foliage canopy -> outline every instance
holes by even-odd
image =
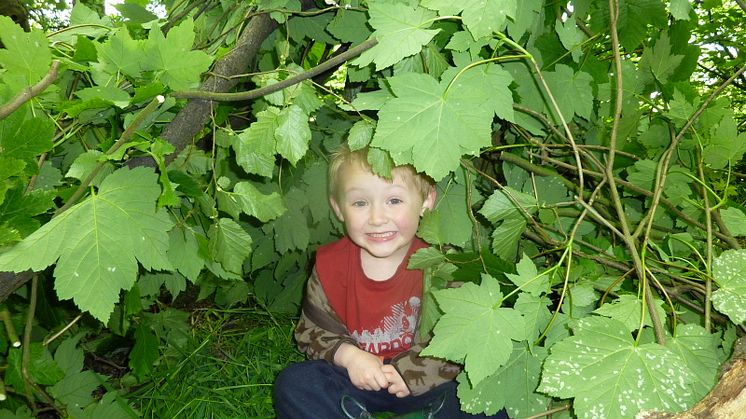
[[[745,253],[740,244],[746,221],[737,178],[746,142],[743,86],[746,59],[737,53],[744,40],[742,2],[634,0],[544,2],[408,0],[163,2],[168,17],[159,20],[140,0],[127,0],[119,17],[107,17],[77,1],[65,28],[25,32],[9,18],[0,15],[0,161],[0,265],[5,285],[0,288],[8,309],[28,314],[23,353],[1,341],[16,410],[46,406],[74,417],[100,417],[103,410],[122,416],[137,414],[122,398],[128,384],[144,382],[169,351],[185,351],[186,316],[167,306],[189,285],[224,307],[255,301],[273,311],[296,312],[314,248],[343,233],[326,204],[326,154],[344,141],[354,148],[370,147],[368,158],[375,172],[387,177],[393,164],[410,164],[438,182],[438,205],[422,221],[419,235],[432,246],[415,254],[409,266],[426,270],[426,304],[421,328],[434,336],[425,353],[464,364],[458,392],[465,411],[494,413],[504,406],[516,418],[559,408],[579,417],[626,417],[645,409],[676,411],[687,409],[708,392],[746,319]],[[135,340],[126,379],[113,382],[80,367],[81,347],[103,330]],[[55,308],[55,316],[33,316],[38,299]],[[90,392],[102,384],[106,394],[95,401]],[[92,316],[79,325],[75,309]],[[71,322],[61,342],[55,331]]]

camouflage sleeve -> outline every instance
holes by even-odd
[[[396,356],[391,363],[397,370],[404,380],[412,395],[417,396],[423,394],[444,383],[453,380],[460,372],[462,368],[458,365],[436,358],[420,356],[420,353],[429,342],[429,338],[423,342],[419,337],[419,333],[415,333],[416,337],[414,344],[410,349]]]
[[[301,316],[295,331],[295,337],[299,350],[304,353],[311,359],[324,359],[333,364],[334,355],[342,343],[348,343],[357,346],[356,342],[347,332],[346,328],[330,305],[319,280],[315,267],[306,286],[306,294],[303,301]]]

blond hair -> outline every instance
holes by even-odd
[[[339,196],[339,178],[342,167],[347,164],[357,164],[362,169],[370,173],[374,174],[372,167],[368,161],[368,147],[352,151],[345,142],[331,153],[328,173],[329,183],[329,196],[337,200]],[[397,172],[406,182],[410,182],[420,193],[423,199],[427,199],[428,195],[434,190],[435,184],[433,180],[428,176],[422,173],[418,173],[412,165],[408,164],[392,167],[392,173]]]

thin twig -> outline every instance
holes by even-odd
[[[43,346],[46,346],[61,336],[83,317],[84,312],[77,315],[77,316],[58,332],[43,341]]]
[[[55,81],[58,76],[58,72],[60,64],[60,60],[54,60],[48,72],[38,83],[33,86],[26,88],[14,97],[11,101],[0,107],[0,120],[4,119],[27,102],[41,93]]]
[[[194,91],[181,91],[173,92],[172,96],[176,98],[199,99],[217,101],[242,101],[255,99],[282,90],[323,73],[361,54],[379,43],[376,39],[370,39],[343,53],[338,55],[319,65],[309,70],[267,86],[245,92],[227,93],[214,92],[198,90]]]

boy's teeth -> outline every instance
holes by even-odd
[[[388,237],[394,234],[394,232],[386,232],[382,233],[369,233],[369,235],[375,238],[381,238]]]

